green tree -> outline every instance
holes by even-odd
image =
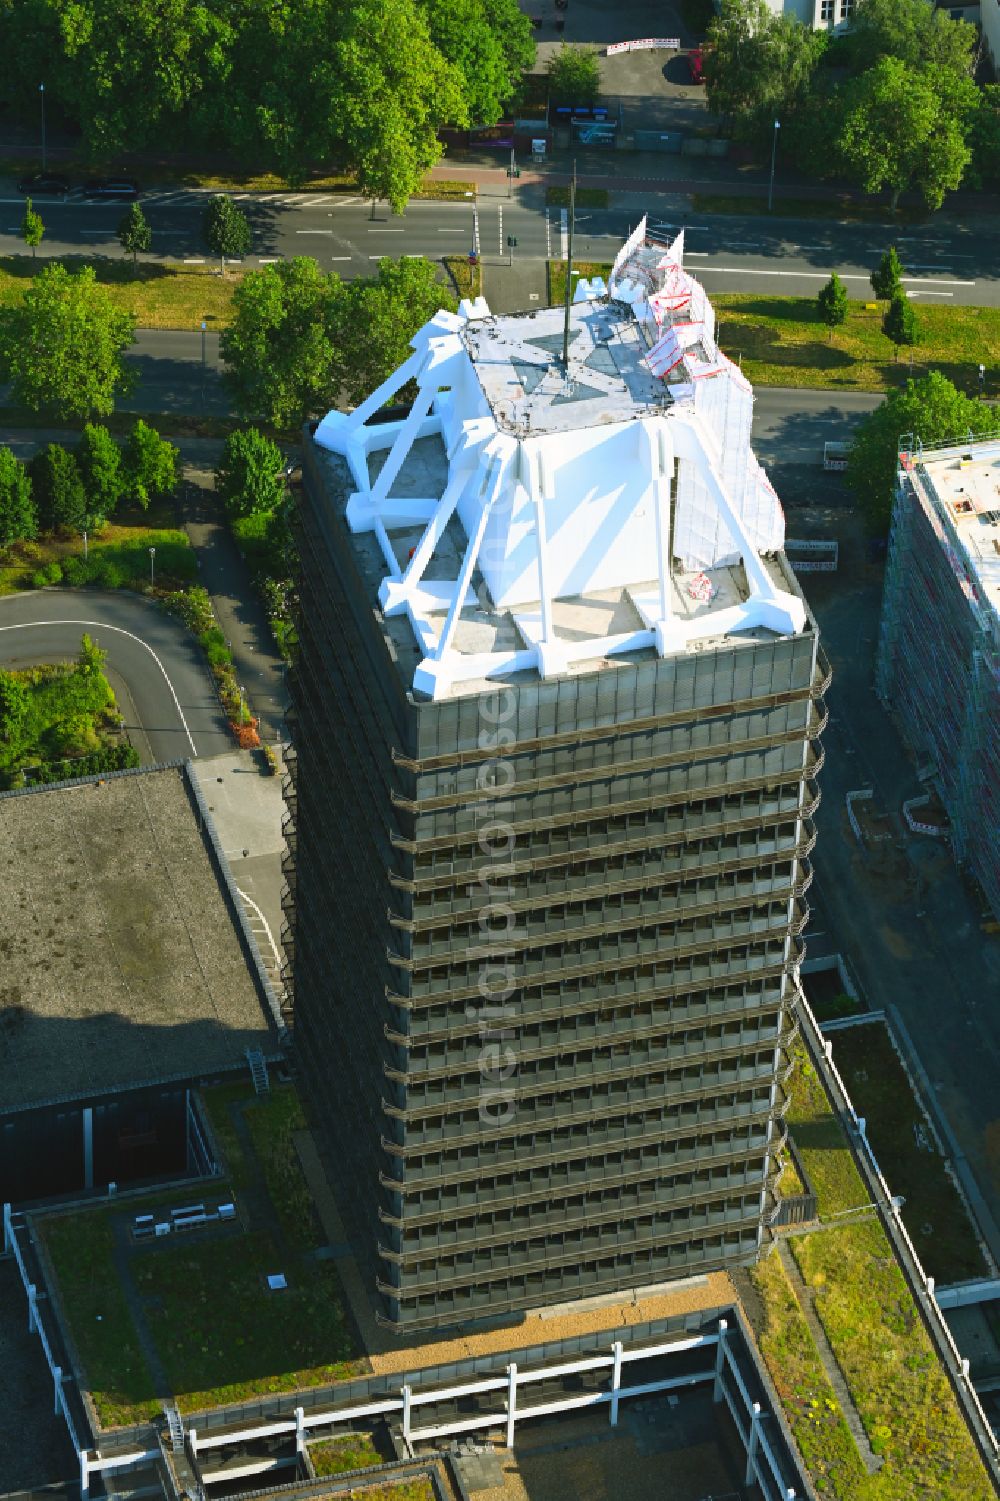
[[[964,180],[967,186],[979,188],[1000,184],[1000,84],[989,84],[979,91],[978,106],[970,122],[968,142],[972,155],[972,159]]]
[[[968,398],[938,371],[917,380],[909,379],[903,387],[890,393],[880,406],[860,423],[855,435],[848,460],[847,481],[857,497],[871,531],[884,534],[888,527],[894,490],[900,434],[912,433],[925,446],[956,440],[969,433],[980,436],[995,431],[1000,423],[997,413],[985,403]]]
[[[272,513],[280,506],[285,492],[283,455],[277,443],[253,427],[232,432],[225,441],[221,463],[216,471],[216,491],[221,497],[228,513],[236,517]]]
[[[159,435],[155,429],[139,419],[135,424],[128,438],[125,450],[124,463],[130,493],[143,508],[147,508],[151,500],[164,496],[172,490],[177,482],[180,456],[177,448]]]
[[[897,252],[895,245],[891,245],[882,255],[876,269],[870,274],[870,283],[877,299],[889,302],[901,290],[904,269]]]
[[[7,548],[14,542],[33,539],[37,534],[37,518],[30,479],[26,468],[16,457],[9,447],[0,447],[0,550]]]
[[[720,13],[710,23],[704,66],[709,109],[729,120],[736,137],[759,145],[770,141],[775,119],[780,119],[783,133],[807,104],[816,69],[828,41],[826,33],[809,29],[792,16],[773,13],[765,0],[722,0]]]
[[[546,68],[549,78],[551,98],[557,103],[591,104],[599,97],[601,84],[599,63],[596,48],[584,45],[571,45],[564,41],[558,51],[549,58]]]
[[[41,243],[44,233],[44,225],[41,217],[33,208],[32,201],[29,196],[26,200],[20,230],[20,234],[26,245],[32,249],[33,258],[35,258],[38,245]]]
[[[16,674],[0,669],[0,741],[10,743],[17,740],[28,714],[30,697],[28,689],[23,679]]]
[[[124,252],[133,256],[133,270],[137,266],[137,253],[146,253],[150,250],[152,242],[152,232],[139,203],[134,201],[118,224],[117,235]]]
[[[914,69],[926,67],[971,77],[976,43],[976,28],[965,20],[952,20],[947,12],[928,5],[925,0],[859,0],[844,41],[844,48],[856,71],[867,71],[874,59],[893,56]]]
[[[113,515],[127,487],[127,479],[119,446],[107,428],[101,425],[87,424],[83,429],[76,451],[76,458],[86,492],[88,527],[96,527]]]
[[[831,343],[834,329],[845,322],[848,314],[848,298],[846,288],[836,272],[832,272],[830,280],[821,288],[817,298],[818,308],[821,319],[829,327]]]
[[[208,249],[220,257],[223,275],[227,258],[232,259],[241,258],[249,253],[252,243],[252,234],[249,220],[228,195],[214,195],[208,200],[203,217],[203,238]]]
[[[516,0],[494,0],[491,6],[484,0],[418,0],[433,43],[443,57],[460,72],[466,108],[470,122],[477,125],[495,123],[512,95],[525,68],[534,62],[535,49],[530,19],[519,10]]]
[[[296,427],[308,418],[328,410],[336,401],[340,383],[340,360],[331,334],[339,321],[336,311],[346,292],[336,273],[324,274],[312,258],[298,257],[246,274],[234,293],[232,323],[222,334],[221,351],[226,367],[224,378],[239,413],[248,419],[262,419],[279,427]]]
[[[456,310],[456,301],[437,278],[435,265],[422,257],[404,257],[397,261],[385,257],[379,261],[376,278],[354,280],[344,286],[345,295],[336,308],[335,338],[342,362],[341,379],[350,403],[358,404],[409,357],[411,337],[440,309]]]
[[[122,151],[161,145],[164,135],[174,136],[200,95],[218,90],[227,77],[234,26],[229,7],[197,0],[131,0],[124,6],[117,0],[87,0],[74,4],[49,0],[44,8],[57,17],[58,46],[43,70],[31,75],[53,80],[53,92],[75,115],[92,158],[105,161]]]
[[[40,530],[47,532],[65,531],[77,533],[82,529],[86,512],[86,497],[82,479],[74,455],[60,444],[52,442],[38,452],[29,465]]]
[[[128,391],[135,378],[123,363],[122,354],[134,338],[135,317],[116,308],[89,265],[72,273],[57,262],[44,268],[33,281],[20,304],[5,311],[0,326],[0,356],[12,383],[14,402],[36,411],[47,410],[62,418],[109,414],[113,410],[116,391]]]
[[[899,290],[894,294],[882,320],[883,333],[892,341],[895,347],[895,356],[897,360],[900,347],[905,346],[912,347],[917,342],[918,332],[918,320],[915,310],[903,290]]]
[[[359,189],[368,199],[387,199],[394,213],[399,213],[443,151],[437,136],[441,124],[464,126],[469,122],[461,72],[441,55],[432,43],[425,18],[413,0],[355,0],[345,8],[340,37],[333,47],[332,64],[334,94],[328,106],[337,121],[346,158],[356,172]]]
[[[82,635],[80,649],[77,660],[77,670],[83,677],[94,677],[101,674],[108,654],[106,650],[100,648],[87,632]]]
[[[916,70],[893,57],[882,57],[862,75],[848,82],[844,93],[845,111],[838,146],[843,160],[867,193],[876,193],[887,187],[891,193],[891,207],[895,210],[901,193],[911,187],[917,188],[930,208],[939,208],[946,192],[958,188],[971,153],[965,141],[966,124],[948,106],[942,96],[943,79],[934,79],[929,69]]]

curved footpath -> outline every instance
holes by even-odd
[[[107,668],[116,688],[128,731],[143,759],[156,762],[220,754],[234,748],[215,688],[197,641],[182,623],[148,600],[132,593],[52,588],[0,598],[0,667],[12,668],[76,658],[84,630],[107,652]]]

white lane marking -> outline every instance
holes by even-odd
[[[276,973],[280,979],[282,964],[282,958],[267,920],[258,904],[246,893],[237,886],[237,893],[241,900],[252,910],[262,927],[267,939],[273,956]],[[226,852],[228,859],[230,852]]]
[[[205,264],[205,258],[200,258],[186,257],[183,262],[185,264]]]
[[[460,226],[448,227],[444,228],[438,227],[436,232],[440,233],[455,234],[463,232]]]
[[[502,258],[504,247],[503,224],[503,209],[502,205],[498,205],[498,233],[499,253]]]
[[[333,229],[322,228],[320,229],[298,229],[294,232],[299,235],[325,235],[332,236],[334,233]]]
[[[917,289],[906,292],[907,297],[928,296],[932,296],[948,298],[953,298],[955,294],[951,292],[932,290],[925,290]]]
[[[274,264],[281,259],[278,257],[258,257],[259,263],[262,265]]]
[[[703,274],[708,273],[779,277],[828,281],[830,273],[822,272],[778,270],[770,270],[742,267],[723,267],[707,266],[700,269]],[[923,286],[951,286],[972,287],[976,285],[976,281],[962,280],[945,280],[905,277],[901,281],[917,283]],[[870,277],[861,274],[839,273],[841,281],[849,281],[870,282]]]
[[[340,262],[349,262],[353,257],[349,255],[345,256],[338,256],[330,256],[331,261]]]
[[[568,210],[560,209],[560,258],[564,260],[568,260]]]
[[[154,650],[142,638],[127,630],[100,622],[72,620],[36,621],[0,626],[0,631],[69,625],[86,627],[98,630],[112,631],[125,636],[143,646],[150,654],[160,671],[172,697],[194,757],[198,754],[192,736],[175,691],[165,668]]]
[[[380,225],[368,226],[368,232],[373,233],[379,233],[402,234],[406,231],[402,228],[392,228]]]
[[[972,280],[949,279],[939,278],[920,278],[903,276],[900,281],[907,282],[915,282],[925,286],[975,286],[976,282]]]

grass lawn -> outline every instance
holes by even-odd
[[[339,1438],[322,1440],[309,1446],[309,1453],[318,1477],[337,1475],[350,1471],[378,1465],[383,1462],[383,1457],[373,1443],[370,1434],[352,1434]]]
[[[88,556],[85,563],[83,537],[47,537],[34,542],[17,543],[0,555],[0,596],[41,585],[43,574],[47,583],[65,582],[77,586],[91,583],[103,588],[147,588],[150,577],[149,547],[156,547],[156,584],[165,588],[179,587],[197,577],[194,553],[186,533],[173,527],[150,527],[144,520],[129,524],[129,517],[107,524],[98,535],[88,540]]]
[[[339,1283],[333,1266],[294,1259],[294,1266],[266,1232],[152,1249],[132,1260],[134,1282],[147,1302],[146,1319],[180,1408],[184,1411],[245,1400],[260,1395],[331,1383],[356,1373],[353,1342],[343,1316]],[[281,1271],[288,1275],[288,1288],[279,1292],[267,1291],[265,1275]]]
[[[882,303],[872,312],[864,302],[850,302],[847,321],[830,338],[812,298],[750,294],[713,294],[720,348],[738,362],[753,385],[888,390],[904,383],[909,374],[909,351],[896,361],[894,347],[881,331]],[[916,378],[934,367],[970,395],[978,395],[978,363],[991,368],[1000,363],[1000,308],[961,306],[929,306],[917,305],[920,333],[914,350],[913,373]],[[565,261],[548,262],[549,304],[561,304],[565,295]],[[574,262],[574,270],[583,276],[609,276],[610,263]]]
[[[225,1179],[131,1201],[127,1208],[104,1208],[37,1222],[55,1267],[62,1303],[102,1425],[140,1421],[159,1412],[152,1380],[113,1260],[115,1216],[143,1212],[159,1202],[224,1197],[232,1190],[250,1228],[240,1234],[203,1232],[196,1237],[124,1249],[132,1282],[143,1305],[143,1317],[171,1390],[183,1411],[242,1401],[260,1395],[337,1382],[362,1370],[345,1314],[336,1268],[308,1254],[320,1243],[319,1228],[294,1148],[293,1135],[304,1123],[297,1095],[289,1085],[259,1099],[246,1082],[207,1089],[202,1097],[224,1160]],[[228,1110],[231,1103],[240,1106],[254,1147],[246,1148]],[[288,1277],[287,1289],[269,1292],[265,1276],[280,1271]]]
[[[792,1048],[797,1067],[793,1077],[792,1100],[787,1120],[805,1171],[817,1196],[819,1216],[823,1219],[868,1204],[869,1196],[851,1156],[841,1126],[832,1111],[823,1086],[801,1040],[797,1039]]]
[[[609,204],[609,189],[581,187],[576,188],[575,201],[577,209],[585,207],[607,208]],[[548,206],[569,207],[570,191],[568,186],[555,185],[546,187],[545,201]]]
[[[884,1467],[869,1477],[845,1423],[804,1317],[777,1256],[766,1258],[750,1274],[764,1311],[756,1320],[760,1345],[801,1452],[823,1501],[985,1501],[993,1492],[947,1381],[880,1223],[871,1219],[833,1225],[789,1241],[805,1281],[817,1291],[816,1308],[874,1450],[884,1457]],[[867,1202],[866,1193],[824,1089],[800,1042],[796,1044],[789,1119],[798,1149],[819,1198],[821,1217]]]
[[[919,207],[901,207],[894,216],[887,205],[859,203],[831,192],[828,197],[818,200],[779,196],[775,198],[775,218],[793,217],[882,224],[890,228],[901,225],[921,225],[931,222],[932,213]],[[697,213],[746,216],[756,211],[763,212],[761,201],[752,195],[696,194],[691,197],[692,209]]]
[[[925,1131],[931,1150],[920,1148],[913,1128],[925,1122],[884,1024],[875,1022],[839,1031],[833,1037],[834,1059],[859,1114],[865,1118],[867,1132],[880,1166],[893,1192],[905,1197],[902,1216],[925,1270],[942,1284],[989,1274],[964,1205],[929,1132]]]
[[[805,1281],[818,1292],[816,1308],[874,1449],[885,1457],[884,1469],[844,1494],[860,1501],[914,1501],[928,1496],[940,1501],[990,1497],[993,1493],[941,1366],[879,1223],[871,1221],[832,1228],[820,1234],[793,1238],[792,1249]]]
[[[177,267],[140,260],[134,272],[131,261],[89,256],[61,258],[70,269],[79,264],[91,266],[116,307],[134,314],[140,327],[197,330],[204,319],[210,330],[217,331],[230,322],[233,292],[243,276],[239,270],[228,271],[223,278],[217,266]],[[0,257],[0,309],[19,302],[35,273],[46,265],[46,261],[33,261],[30,256]]]
[[[444,258],[444,264],[459,298],[474,298],[483,294],[483,271],[481,258],[475,265],[469,263],[467,256],[449,256]]]
[[[429,1480],[422,1477],[394,1482],[390,1481],[376,1486],[367,1485],[361,1488],[337,1493],[339,1497],[358,1498],[362,1501],[434,1501],[435,1493]]]
[[[102,1426],[109,1427],[155,1418],[161,1410],[121,1284],[111,1270],[114,1241],[111,1210],[97,1210],[86,1213],[40,1221],[42,1238],[51,1258],[73,1339],[86,1372],[88,1387]]]

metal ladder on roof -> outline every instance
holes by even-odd
[[[184,1429],[182,1419],[176,1406],[172,1404],[163,1407],[167,1422],[171,1451],[176,1454],[184,1452]]]
[[[262,1052],[259,1048],[247,1048],[246,1054],[256,1095],[265,1095],[269,1093],[270,1085],[267,1064]]]

